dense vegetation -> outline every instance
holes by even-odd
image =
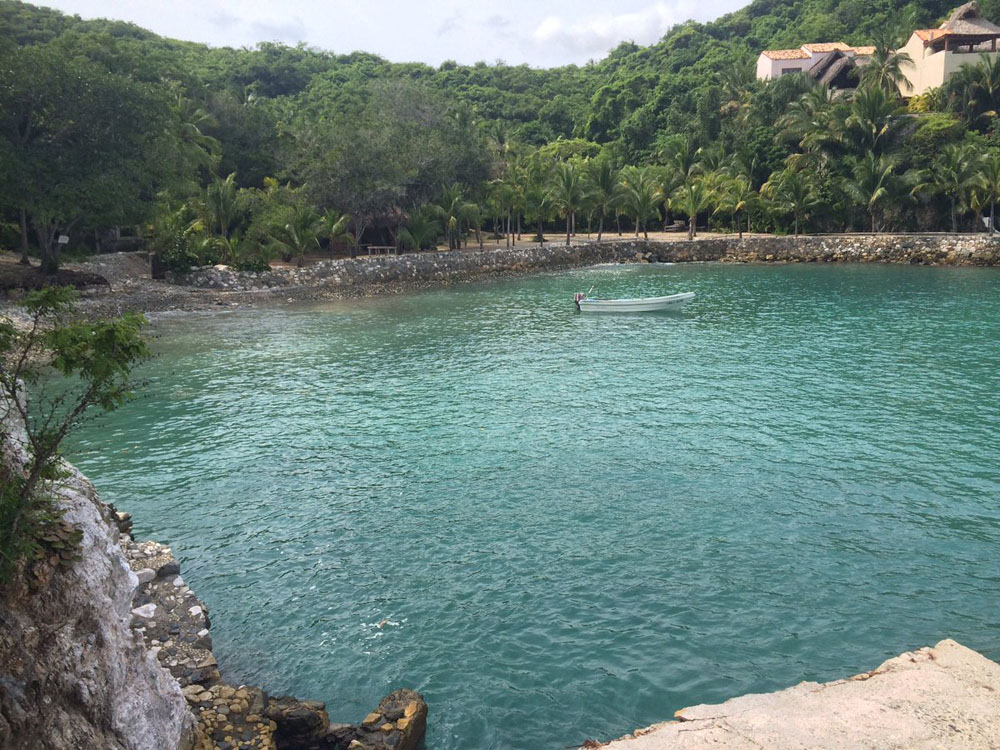
[[[799,231],[973,229],[998,198],[1000,176],[994,121],[1000,104],[1000,66],[985,61],[905,108],[894,92],[900,61],[890,50],[914,29],[940,24],[955,0],[759,0],[710,24],[680,24],[649,48],[623,43],[600,62],[547,70],[508,65],[394,64],[367,53],[338,54],[266,43],[252,49],[211,48],[162,38],[127,23],[88,21],[9,0],[0,4],[0,245],[39,255],[47,268],[58,265],[58,235],[69,234],[74,250],[106,247],[110,229],[137,226],[176,267],[222,260],[254,269],[279,254],[291,259],[326,246],[332,251],[363,243],[426,247],[521,234],[527,226],[540,238],[546,230],[641,231],[675,220],[727,230]],[[761,49],[832,40],[878,45],[880,51],[856,95],[834,99],[800,75],[764,84],[754,79],[753,62]],[[980,4],[987,18],[1000,13],[1000,0]]]

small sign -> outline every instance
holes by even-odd
[[[62,234],[57,238],[57,243],[61,245],[66,245],[69,241],[69,235]]]

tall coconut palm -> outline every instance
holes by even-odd
[[[706,176],[690,177],[674,194],[671,200],[671,205],[688,216],[688,239],[693,240],[696,235],[697,216],[707,210],[712,204],[715,199],[716,194],[711,180]]]
[[[897,191],[898,180],[895,172],[898,162],[894,156],[884,155],[876,155],[870,151],[862,157],[853,160],[851,176],[843,180],[844,191],[855,203],[864,207],[870,218],[871,231],[873,235],[877,231],[876,212],[877,207],[893,198]]]
[[[729,213],[735,226],[738,230],[740,239],[743,239],[743,225],[739,220],[740,213],[746,212],[746,231],[750,233],[750,210],[756,202],[758,196],[747,177],[742,175],[725,180],[717,194],[718,202],[716,213],[721,212]]]
[[[437,216],[443,223],[448,237],[449,250],[461,249],[462,226],[468,226],[469,219],[478,208],[475,204],[466,200],[462,186],[457,183],[444,187],[436,205],[435,211]]]
[[[703,150],[695,146],[693,139],[685,135],[674,135],[667,139],[664,145],[657,154],[661,164],[667,169],[670,176],[678,184],[699,173],[702,167],[701,162]]]
[[[622,172],[622,192],[621,205],[625,212],[635,220],[635,236],[638,237],[640,229],[648,240],[647,220],[659,218],[658,204],[662,201],[657,178],[651,167],[630,167]]]
[[[221,156],[220,144],[216,139],[204,133],[205,129],[218,126],[215,117],[199,106],[193,101],[179,94],[171,106],[172,122],[171,121],[172,132],[178,143],[182,157],[199,166],[213,170]]]
[[[912,57],[906,52],[895,51],[896,44],[890,33],[883,33],[875,41],[875,52],[870,56],[868,61],[860,70],[860,86],[865,87],[878,87],[893,96],[898,96],[902,86],[908,87],[912,84],[905,74],[905,69],[913,65]]]
[[[990,234],[995,234],[995,210],[997,202],[1000,202],[1000,153],[993,151],[980,163],[981,188],[984,201],[990,205],[990,215],[989,228]]]
[[[238,216],[237,199],[238,191],[235,181],[235,172],[222,179],[215,177],[205,190],[205,202],[211,221],[212,230],[224,238],[229,238],[232,226]]]
[[[895,93],[890,94],[880,87],[864,87],[857,90],[850,103],[850,110],[845,122],[845,138],[854,147],[855,153],[862,154],[869,151],[877,154],[886,150],[901,121],[899,115],[906,110],[900,107],[898,97]]]
[[[304,256],[308,251],[319,247],[319,234],[323,228],[322,219],[310,206],[296,205],[283,223],[279,223],[272,228],[269,236],[272,242],[272,247],[285,256],[297,258],[297,266],[302,268]]]
[[[614,211],[616,205],[620,202],[622,195],[622,188],[619,171],[609,159],[600,159],[588,164],[587,177],[588,196],[591,204],[599,219],[597,241],[602,239],[605,217]]]
[[[957,114],[966,122],[979,130],[986,131],[991,128],[1000,109],[1000,57],[982,52],[977,63],[964,65],[952,75],[943,87],[943,95],[948,108]]]
[[[808,173],[791,167],[787,167],[783,170],[774,173],[767,183],[761,188],[761,195],[771,201],[777,210],[794,215],[794,234],[799,236],[803,217],[807,215],[808,211],[818,205],[820,201],[816,194],[814,184]]]
[[[576,215],[584,204],[585,194],[581,171],[571,162],[565,162],[557,164],[553,174],[550,190],[552,203],[566,220],[566,245],[570,245]]]
[[[913,190],[914,194],[929,192],[946,196],[950,204],[951,223],[952,233],[958,233],[958,212],[967,208],[972,192],[983,184],[983,178],[979,168],[975,146],[964,143],[946,145],[934,161],[930,169],[921,173],[921,179]]]

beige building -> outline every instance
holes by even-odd
[[[864,64],[874,52],[874,47],[852,47],[842,42],[829,43],[810,43],[794,49],[766,50],[758,57],[756,70],[758,79],[763,80],[775,79],[787,74],[800,73],[810,74],[819,81],[829,72],[830,63],[836,61],[840,69]]]
[[[998,54],[997,41],[1000,36],[1000,27],[981,17],[977,3],[970,2],[955,10],[949,19],[939,29],[927,29],[914,31],[906,45],[896,52],[908,54],[913,62],[903,64],[902,69],[910,83],[900,85],[901,94],[905,97],[918,95],[943,84],[964,65],[979,63],[982,52],[994,56]]]

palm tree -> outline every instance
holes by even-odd
[[[984,200],[990,204],[990,215],[989,228],[990,234],[995,234],[995,228],[994,224],[996,203],[1000,201],[1000,153],[993,151],[983,160],[980,166],[981,174],[981,187]]]
[[[678,185],[701,171],[701,158],[703,150],[695,147],[692,139],[685,135],[674,135],[667,139],[665,144],[658,153],[658,157],[667,170],[670,178],[676,180]]]
[[[620,202],[622,195],[622,188],[619,171],[609,159],[601,159],[588,163],[587,178],[588,197],[593,208],[599,216],[599,222],[597,240],[602,240],[605,216],[614,211],[615,206]]]
[[[914,193],[929,192],[946,195],[950,203],[952,233],[958,233],[958,211],[967,207],[970,194],[983,183],[983,178],[976,161],[976,151],[972,145],[964,143],[946,145],[938,155],[931,168],[921,174],[922,179],[913,190]]]
[[[622,173],[622,200],[621,204],[626,213],[635,219],[635,233],[638,238],[640,227],[647,240],[648,234],[646,223],[649,219],[659,219],[659,212],[657,206],[661,200],[661,196],[655,175],[649,167],[629,167]]]
[[[440,232],[440,226],[437,220],[432,216],[430,211],[422,209],[414,212],[411,216],[407,226],[400,231],[399,236],[401,243],[405,246],[417,251],[427,247],[433,247]]]
[[[566,245],[571,245],[571,234],[574,228],[576,214],[583,205],[585,196],[582,177],[575,164],[564,162],[557,165],[553,174],[551,188],[551,199],[553,203],[566,220]]]
[[[884,203],[894,195],[897,182],[895,172],[898,163],[896,157],[884,155],[876,155],[870,151],[862,157],[853,160],[852,176],[844,179],[843,188],[850,198],[857,204],[864,206],[870,217],[872,234],[877,231],[876,220],[876,208],[879,203]]]
[[[350,239],[353,245],[353,237],[349,231],[349,227],[351,220],[351,215],[344,213],[339,213],[332,211],[327,211],[322,217],[322,234],[326,237],[331,258],[332,258],[335,244],[342,239]]]
[[[237,198],[238,190],[235,183],[235,172],[227,176],[224,180],[217,177],[213,178],[212,183],[206,188],[205,195],[206,207],[210,215],[212,229],[224,238],[229,238],[231,228],[237,216]]]
[[[462,186],[457,183],[444,187],[435,208],[435,212],[444,225],[448,236],[449,250],[461,249],[462,224],[468,225],[469,220],[473,213],[478,211],[478,207],[465,199]]]
[[[982,131],[987,131],[992,125],[1000,109],[1000,58],[987,53],[982,53],[977,64],[966,64],[953,74],[942,88],[948,109],[959,115],[964,121]]]
[[[745,211],[747,216],[746,231],[750,233],[750,209],[755,202],[758,196],[747,177],[741,175],[726,180],[722,185],[718,195],[718,204],[716,212],[722,211],[731,214],[734,224],[738,229],[740,239],[743,239],[743,225],[738,220],[740,213]]]
[[[671,200],[672,205],[688,216],[688,239],[693,240],[696,235],[697,216],[710,207],[716,195],[712,182],[707,176],[689,178],[674,194]]]
[[[865,87],[877,87],[894,96],[898,96],[902,86],[909,87],[911,83],[904,73],[904,67],[913,65],[912,57],[908,53],[895,51],[896,44],[890,33],[883,33],[875,41],[875,52],[869,57],[869,61],[860,70],[860,86]]]
[[[850,103],[850,112],[845,121],[845,135],[854,145],[857,153],[873,152],[878,153],[885,149],[899,122],[898,116],[902,111],[896,94],[890,94],[880,87],[865,87],[857,90]]]
[[[773,174],[769,180],[761,189],[761,195],[771,200],[777,209],[781,211],[792,213],[794,217],[794,235],[800,235],[801,220],[806,213],[820,203],[816,195],[812,180],[805,171],[787,167],[782,170]]]
[[[214,138],[205,134],[203,129],[216,127],[218,123],[214,117],[191,100],[179,94],[171,106],[173,134],[177,140],[183,157],[189,160],[196,165],[210,169],[214,168],[221,156],[220,143]]]
[[[319,234],[323,227],[320,216],[310,206],[296,205],[293,209],[286,222],[275,225],[269,234],[273,247],[287,257],[297,257],[297,267],[302,267],[304,255],[308,250],[319,247]]]

